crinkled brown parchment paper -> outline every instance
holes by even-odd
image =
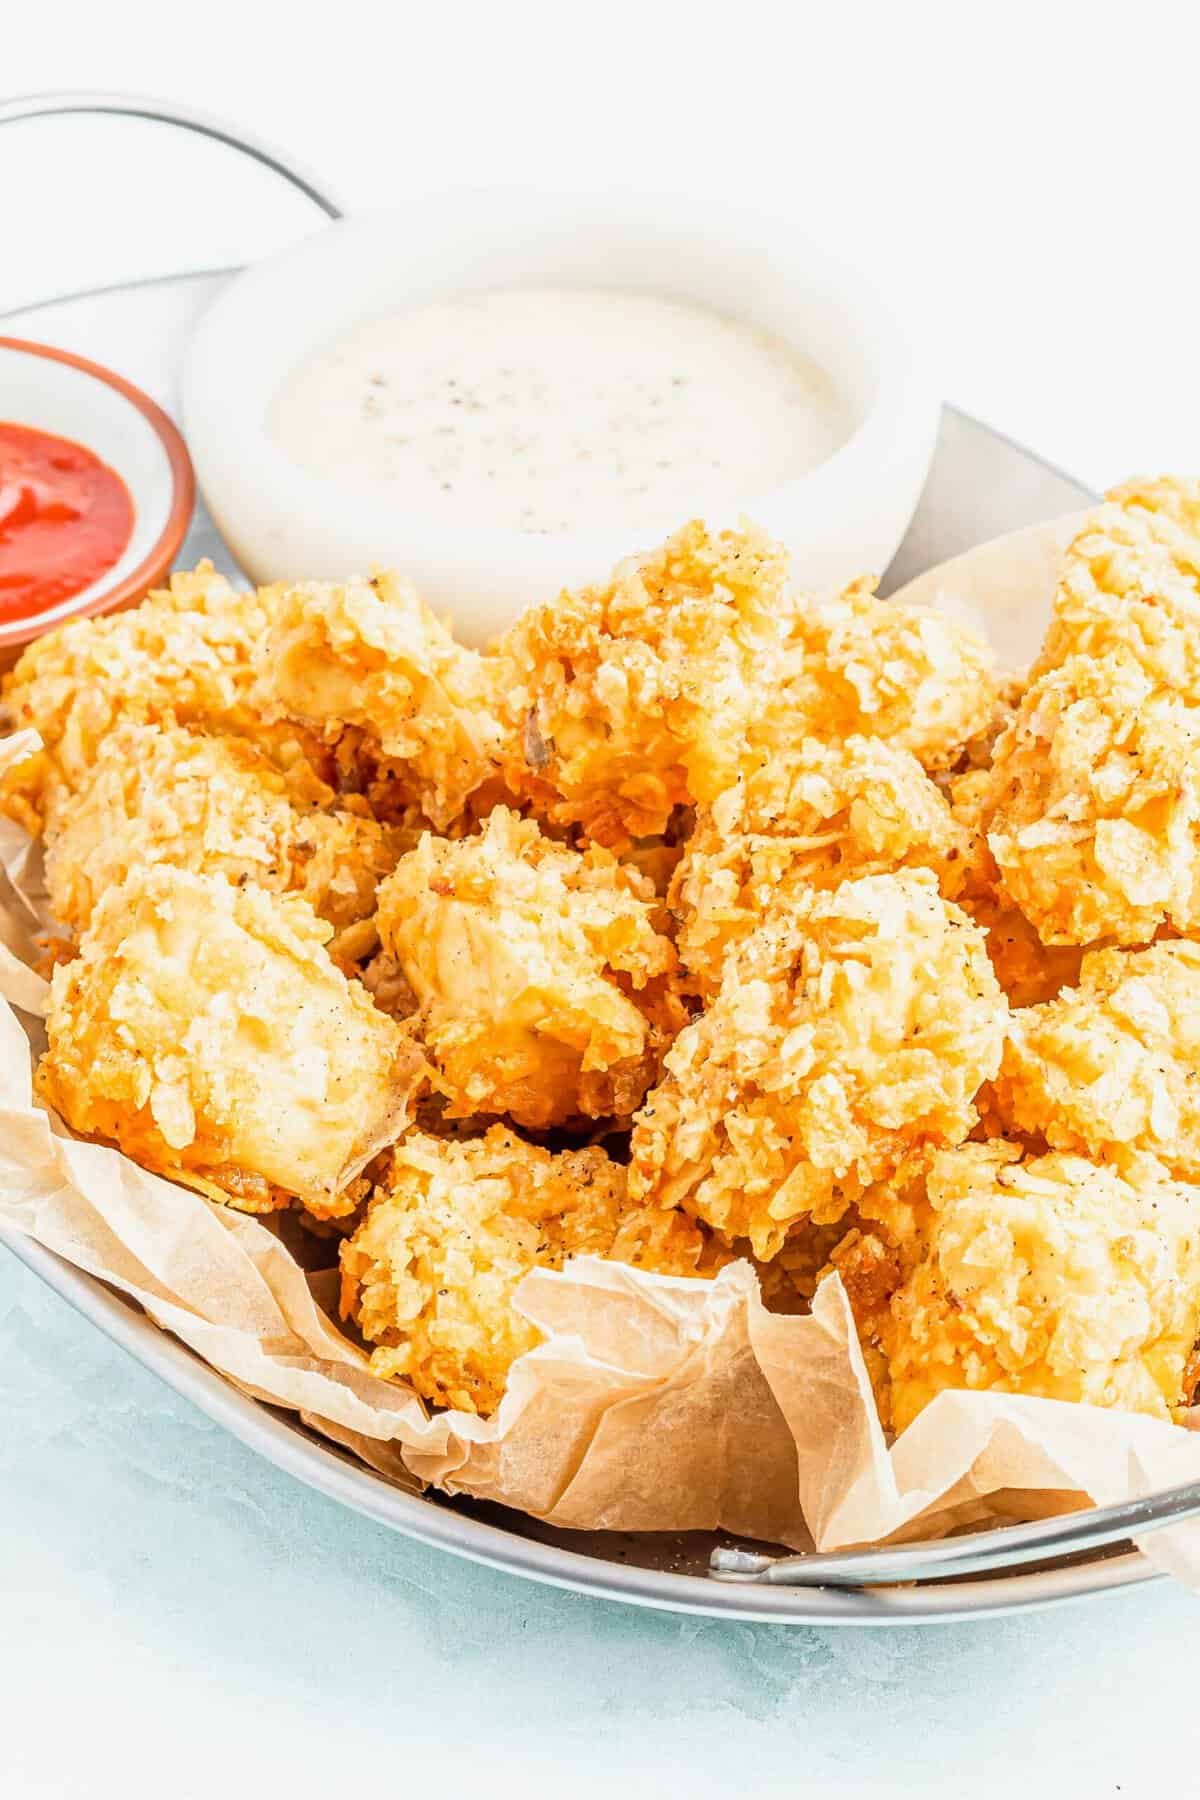
[[[334,1285],[305,1271],[272,1227],[145,1172],[113,1149],[78,1141],[31,1099],[32,1056],[47,985],[29,966],[45,914],[38,852],[15,826],[0,820],[0,1221],[120,1289],[244,1391],[288,1408],[387,1476],[497,1501],[566,1528],[663,1531],[718,1529],[799,1548],[826,1548],[939,1534],[964,1524],[1041,1516],[1092,1502],[1106,1505],[1200,1477],[1200,1433],[1142,1417],[1023,1397],[946,1392],[889,1448],[880,1428],[844,1291],[836,1277],[823,1283],[808,1318],[768,1314],[749,1265],[735,1265],[708,1282],[659,1277],[590,1258],[525,1278],[517,1302],[545,1339],[515,1365],[501,1409],[490,1421],[455,1413],[432,1415],[399,1384],[382,1382],[318,1302]],[[1148,1534],[1142,1546],[1155,1563],[1200,1589],[1200,1520]],[[13,739],[0,747],[0,764],[22,751]]]

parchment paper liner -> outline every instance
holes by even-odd
[[[1043,1516],[1089,1503],[1113,1504],[1200,1477],[1200,1433],[1144,1417],[1014,1395],[945,1393],[889,1448],[883,1436],[841,1281],[825,1280],[808,1318],[768,1314],[748,1263],[701,1282],[654,1276],[592,1258],[525,1278],[516,1302],[545,1338],[514,1366],[503,1405],[490,1421],[454,1412],[431,1416],[405,1387],[373,1377],[361,1350],[340,1332],[316,1296],[333,1300],[330,1280],[307,1275],[271,1226],[146,1172],[114,1150],[76,1140],[32,1099],[32,1063],[47,986],[29,967],[46,913],[39,852],[18,828],[0,819],[0,1220],[121,1290],[246,1392],[286,1408],[390,1478],[494,1500],[562,1527],[665,1532],[723,1529],[795,1548],[825,1549],[942,1534],[961,1525]],[[1200,1520],[1149,1533],[1139,1545],[1156,1565],[1200,1589]],[[0,745],[0,770],[29,750],[25,734]]]

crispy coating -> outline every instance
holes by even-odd
[[[997,744],[985,819],[1004,888],[1048,944],[1146,943],[1163,925],[1187,935],[1200,921],[1200,484],[1166,480],[1129,483],[1093,515],[1066,551],[1045,646],[1016,717]]]
[[[100,742],[92,769],[69,807],[58,809],[47,825],[46,884],[56,919],[76,932],[84,930],[100,897],[134,869],[162,862],[279,892],[300,892],[338,930],[374,912],[376,884],[393,866],[404,840],[371,819],[363,803],[326,811],[313,795],[333,803],[333,792],[280,771],[247,740],[196,734],[174,725],[145,725],[123,720]]]
[[[617,848],[666,832],[675,807],[710,801],[735,781],[747,758],[747,734],[779,655],[788,563],[782,550],[752,528],[712,535],[694,521],[652,554],[622,562],[607,584],[570,593],[528,611],[495,648],[511,729],[504,770],[509,786],[555,824],[580,826],[592,840]]]
[[[764,693],[764,709],[755,730],[756,741],[772,753],[787,746],[801,730],[826,742],[860,734],[886,739],[893,747],[910,751],[929,771],[953,768],[973,741],[990,731],[1001,692],[990,649],[972,633],[935,611],[878,599],[871,580],[861,580],[837,595],[800,599],[792,610],[786,677]]]
[[[1200,481],[1136,480],[1112,491],[1066,550],[1054,601],[1052,622],[1033,674],[1039,675],[1076,655],[1105,658],[1117,650],[1134,658],[1152,681],[1195,703],[1200,702]]]
[[[4,712],[14,728],[31,727],[39,733],[45,750],[36,760],[14,772],[0,798],[0,806],[36,832],[59,795],[70,797],[86,780],[104,738],[122,719],[143,723],[172,722],[249,738],[284,767],[320,752],[313,741],[290,725],[268,727],[252,698],[257,656],[266,634],[271,606],[265,594],[238,593],[206,563],[193,572],[173,574],[169,589],[152,592],[138,607],[106,616],[69,622],[29,644],[2,686]]]
[[[1177,939],[1137,951],[1101,950],[1084,955],[1079,985],[1052,1002],[1014,1013],[993,1097],[996,1110],[1010,1131],[1043,1138],[1053,1148],[1080,1152],[1098,1160],[1113,1160],[1137,1151],[1153,1154],[1176,1179],[1200,1182],[1200,945]]]
[[[832,888],[845,879],[907,867],[927,867],[939,874],[964,861],[972,845],[967,830],[954,819],[946,799],[911,754],[876,738],[853,737],[826,744],[807,738],[750,775],[701,812],[669,891],[669,904],[679,923],[676,941],[681,959],[705,996],[716,994],[728,951],[754,930],[774,903],[807,886]]]
[[[1088,945],[1105,938],[1124,945],[1146,943],[1165,924],[1184,934],[1200,925],[1200,710],[1154,682],[1129,652],[1117,651],[1100,659],[1076,655],[1032,682],[1010,727],[998,743],[984,809],[989,843],[1005,892],[1048,944]]]
[[[1050,999],[1077,981],[1083,953],[1076,945],[1044,945],[1035,927],[1006,895],[982,825],[982,808],[988,796],[991,778],[987,769],[968,770],[952,778],[949,784],[950,803],[955,819],[966,834],[969,845],[963,858],[944,865],[943,891],[958,902],[986,933],[988,953],[996,976],[1012,1007],[1029,1007]]]
[[[1007,1009],[987,958],[983,936],[960,909],[940,897],[932,873],[916,870],[849,881],[831,892],[806,890],[789,897],[728,961],[720,992],[705,1014],[683,1030],[666,1058],[666,1075],[636,1118],[632,1146],[631,1192],[669,1205],[682,1204],[730,1238],[748,1237],[760,1259],[776,1255],[794,1222],[810,1217],[820,1224],[838,1220],[869,1184],[891,1173],[921,1145],[959,1143],[977,1123],[974,1096],[998,1068]]]
[[[482,1138],[455,1141],[411,1133],[392,1155],[388,1181],[375,1189],[364,1221],[341,1249],[343,1317],[352,1317],[375,1350],[371,1365],[378,1374],[405,1378],[427,1401],[475,1413],[489,1414],[501,1401],[512,1362],[539,1341],[539,1333],[511,1304],[522,1277],[536,1267],[558,1269],[573,1255],[594,1254],[666,1274],[694,1274],[703,1249],[702,1235],[683,1215],[629,1203],[624,1170],[597,1147],[555,1154],[522,1141],[498,1124]]]
[[[534,822],[497,807],[480,834],[455,841],[426,836],[380,887],[377,925],[384,951],[392,956],[420,1005],[419,1030],[456,1115],[508,1113],[521,1124],[540,1129],[577,1116],[631,1115],[658,1072],[662,1052],[686,1016],[670,985],[677,961],[671,942],[656,928],[658,906],[650,881],[597,847],[582,853],[548,839]]]
[[[621,849],[631,840],[662,834],[675,807],[710,803],[763,761],[807,735],[830,741],[867,733],[912,751],[928,768],[950,768],[991,721],[998,691],[988,651],[971,635],[935,613],[879,601],[865,580],[830,598],[809,598],[790,591],[785,553],[752,527],[712,536],[694,521],[655,553],[622,564],[607,585],[570,594],[527,613],[497,646],[511,726],[505,772],[509,786],[554,823],[579,825],[593,839]]]
[[[446,828],[481,788],[496,779],[502,728],[493,706],[490,668],[475,652],[459,647],[411,586],[386,572],[368,581],[282,585],[266,591],[271,613],[258,696],[268,718],[299,720],[335,745],[348,739],[357,761],[363,742],[376,752],[383,774],[392,774],[403,794],[417,802],[435,827]]]
[[[887,1404],[894,1429],[902,1430],[937,1393],[951,1387],[1027,1394],[1166,1416],[1183,1398],[1185,1369],[1200,1326],[1200,1190],[1171,1180],[1151,1158],[1137,1158],[1124,1173],[1061,1152],[1025,1157],[1017,1146],[998,1141],[940,1153],[933,1158],[928,1176],[929,1234],[913,1271],[882,1308],[876,1342],[886,1361]]]
[[[1028,672],[1016,674],[1000,674],[991,713],[984,728],[964,743],[953,770],[937,771],[935,776],[950,793],[954,783],[973,773],[985,771],[991,767],[996,744],[1002,734],[1011,724],[1029,681]]]
[[[0,808],[46,837],[50,899],[80,943],[55,973],[38,1092],[71,1126],[212,1197],[255,1212],[299,1202],[342,1243],[342,1307],[373,1348],[372,1365],[435,1404],[494,1411],[514,1360],[539,1340],[512,1302],[523,1275],[589,1252],[669,1274],[707,1274],[736,1254],[755,1258],[771,1306],[802,1309],[827,1268],[845,1281],[884,1420],[900,1430],[946,1387],[1028,1393],[1171,1416],[1200,1365],[1200,1114],[1200,891],[1200,484],[1157,480],[1117,489],[1067,550],[1045,648],[1028,682],[999,683],[984,645],[941,615],[878,600],[865,579],[829,598],[794,592],[782,550],[751,528],[714,535],[695,523],[599,585],[531,609],[487,656],[464,650],[396,576],[237,593],[206,567],[126,613],[65,626],[29,648],[3,686],[6,722],[38,730],[44,749],[5,779]],[[487,1122],[501,1115],[533,1132],[633,1130],[628,1170],[600,1145],[554,1153]]]
[[[296,1196],[319,1215],[333,1216],[351,1206],[344,1191],[370,1158],[402,1130],[424,1065],[397,1025],[376,1009],[361,986],[340,973],[323,947],[330,931],[305,901],[161,864],[132,869],[123,885],[103,894],[75,959],[54,971],[47,1028],[49,1046],[38,1071],[38,1093],[81,1135],[111,1140],[142,1165],[250,1211],[270,1210]]]

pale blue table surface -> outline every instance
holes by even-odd
[[[1046,1612],[952,1626],[833,1629],[721,1623],[641,1611],[535,1586],[422,1547],[342,1509],[262,1462],[161,1385],[0,1250],[0,1715],[0,1793],[8,1800],[106,1795],[353,1795],[434,1785],[497,1792],[737,1793],[934,1794],[959,1790],[967,1773],[972,1794],[1010,1792],[1018,1766],[1024,1793],[1161,1795],[1200,1748],[1194,1701],[1200,1602],[1166,1584]]]

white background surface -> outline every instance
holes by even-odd
[[[1036,1618],[876,1635],[727,1626],[651,1617],[531,1589],[410,1546],[300,1490],[218,1435],[6,1263],[0,1267],[0,1795],[13,1796],[357,1795],[374,1790],[610,1793],[943,1793],[1155,1796],[1194,1785],[1197,1602],[1163,1587]],[[919,320],[946,395],[1097,486],[1140,468],[1200,468],[1200,365],[1196,353],[1197,24],[1194,5],[802,5],[537,7],[527,4],[280,7],[216,0],[197,11],[125,1],[24,9],[4,30],[3,88],[114,87],[164,93],[238,117],[308,160],[351,207],[385,203],[406,186],[498,181],[722,192],[774,207],[875,269]],[[171,142],[153,127],[85,121],[0,131],[0,307],[105,280],[240,259],[303,228],[305,209],[209,145]]]

